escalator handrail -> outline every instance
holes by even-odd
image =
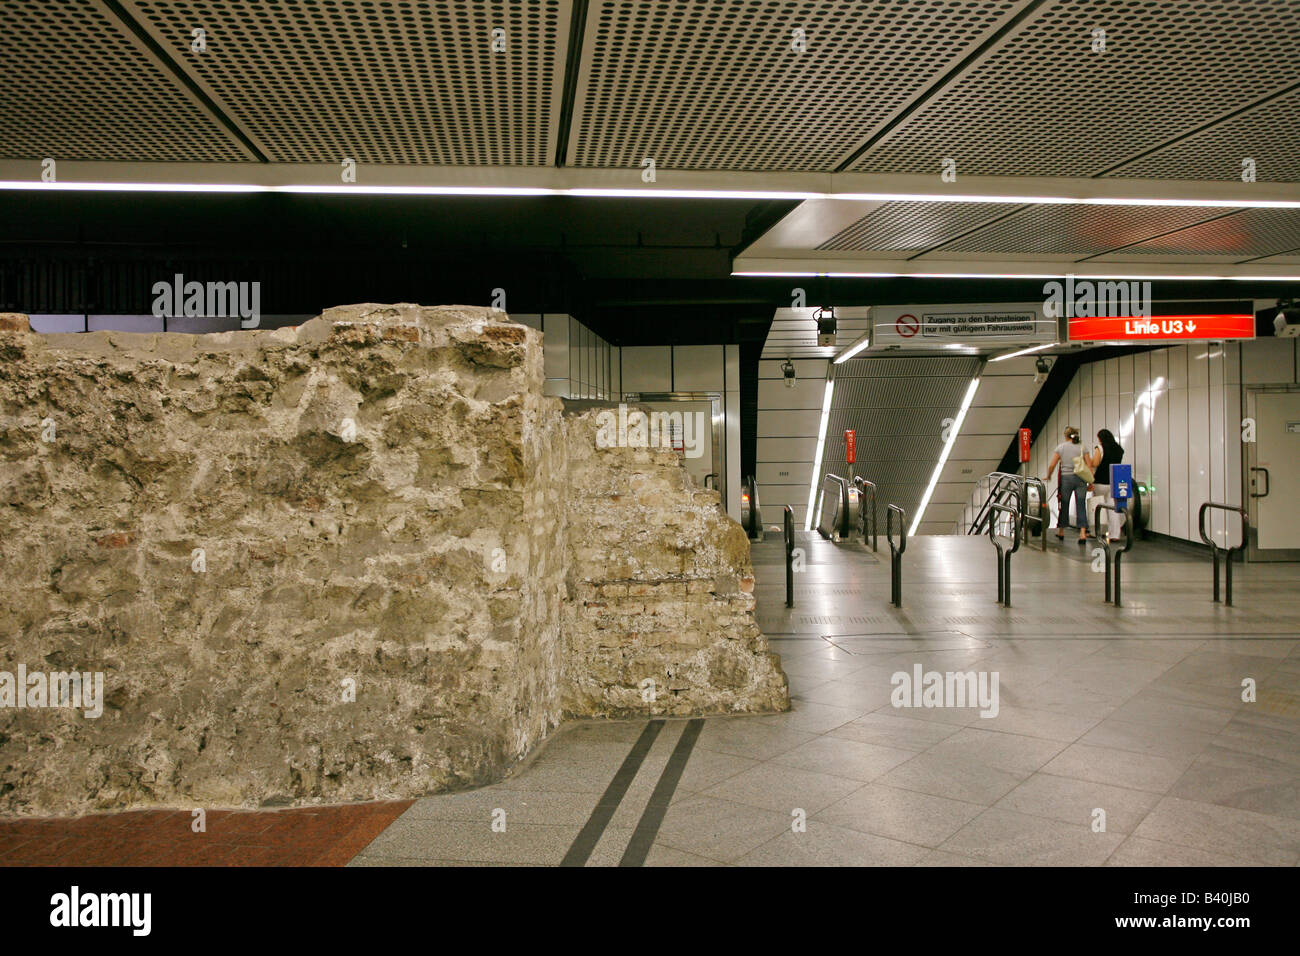
[[[821,502],[821,513],[817,531],[821,533],[822,520],[826,519],[826,504],[825,495],[827,481],[833,481],[839,489],[839,503],[832,517],[831,532],[839,530],[843,520],[843,516],[847,514],[849,505],[848,490],[848,482],[842,477],[828,472],[823,479]]]
[[[968,530],[967,534],[983,534],[991,513],[990,504],[996,500],[1002,502],[1000,496],[1010,481],[1015,487],[1018,501],[1024,511],[1025,497],[1024,485],[1027,480],[1026,476],[998,472],[994,472],[984,476],[981,480],[996,479],[978,512],[975,520]]]

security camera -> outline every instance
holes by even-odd
[[[833,307],[829,308],[822,308],[816,310],[814,316],[818,330],[818,347],[834,347],[836,343],[837,322]]]
[[[1045,356],[1038,356],[1035,362],[1035,367],[1034,384],[1042,384],[1046,379],[1051,369],[1051,363]]]
[[[788,358],[781,367],[784,379],[785,386],[792,389],[795,388],[797,383],[795,366]]]
[[[1278,300],[1278,311],[1274,319],[1275,336],[1286,337],[1300,337],[1300,308],[1296,307],[1294,300]]]

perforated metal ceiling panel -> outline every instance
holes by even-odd
[[[708,170],[832,170],[890,118],[982,42],[1022,6],[1025,0],[929,0],[922,4],[880,0],[593,0],[589,10],[569,157],[569,165],[635,169],[648,156],[661,168]],[[795,28],[805,30],[806,52],[792,50]]]
[[[1255,208],[1248,209],[1137,244],[1123,250],[1125,255],[1216,256],[1229,261],[1241,261],[1300,249],[1300,210]]]
[[[1296,90],[1170,145],[1108,173],[1108,177],[1124,178],[1232,180],[1242,176],[1244,158],[1254,159],[1256,180],[1260,182],[1300,182],[1300,90]]]
[[[978,203],[887,202],[817,247],[821,250],[919,251],[931,248],[1019,209],[1019,204]]]
[[[142,24],[275,162],[337,162],[346,156],[362,163],[463,165],[542,166],[553,162],[571,5],[568,0],[474,0],[282,0],[272,3],[232,3],[221,0],[123,0]],[[191,53],[192,29],[206,30],[206,51]],[[493,51],[493,29],[504,29],[505,51]]]
[[[113,18],[91,0],[3,0],[0,11],[0,158],[135,161],[245,161],[253,158],[231,134]]]
[[[1097,206],[1038,204],[942,246],[934,255],[949,256],[955,253],[1087,256],[1105,252],[1205,221],[1232,211],[1213,207],[1126,206]]]
[[[1300,3],[1235,0],[1207,3],[1135,0],[1055,0],[1035,11],[948,86],[871,147],[852,167],[860,171],[939,173],[942,158],[956,159],[958,175],[1091,176],[1285,89],[1300,80]],[[1174,158],[1165,173],[1173,178],[1197,178],[1219,167],[1198,160],[1183,170]],[[1093,29],[1106,30],[1106,52],[1092,52]],[[1238,166],[1242,154],[1228,142]]]

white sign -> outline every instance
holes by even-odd
[[[907,306],[873,307],[871,312],[873,324],[872,350],[884,347],[927,348],[945,344],[996,345],[1016,346],[1054,342],[1057,336],[1057,321],[1043,315],[1041,304],[1014,303],[988,306]]]

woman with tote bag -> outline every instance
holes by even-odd
[[[1069,526],[1070,500],[1074,500],[1075,522],[1080,533],[1078,540],[1083,543],[1087,540],[1086,491],[1092,480],[1092,476],[1089,457],[1080,444],[1080,431],[1072,426],[1065,429],[1065,441],[1057,446],[1050,461],[1045,481],[1050,481],[1054,470],[1060,465],[1060,489],[1061,503],[1058,513],[1057,538],[1064,540],[1064,529]]]

